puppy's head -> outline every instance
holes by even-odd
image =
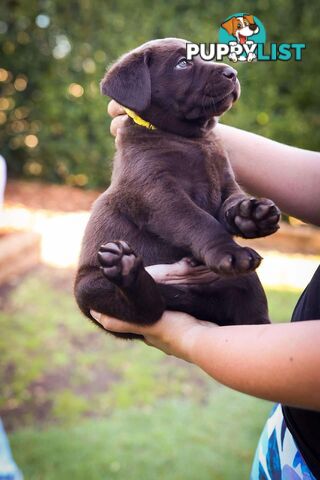
[[[231,107],[234,101],[239,97],[240,89],[236,71],[227,65],[203,61],[199,56],[190,61],[186,59],[186,40],[170,38],[148,42],[120,58],[107,72],[101,83],[102,93],[111,97],[121,104],[135,111],[159,128],[177,133],[181,130],[180,126],[199,127],[203,127],[210,119],[220,116]]]

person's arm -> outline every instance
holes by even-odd
[[[215,127],[215,131],[222,140],[224,147],[227,151],[238,182],[249,192],[260,197],[271,198],[283,212],[310,223],[320,226],[320,153],[300,149],[276,142],[255,134],[225,125],[219,124]],[[114,118],[110,128],[112,135],[117,136],[118,128],[123,125],[125,117],[123,108],[113,100],[108,104],[108,113]]]
[[[231,388],[253,396],[292,406],[310,409],[320,410],[320,353],[319,349],[320,329],[320,320],[284,324],[248,325],[218,327],[207,322],[201,322],[186,314],[179,312],[165,312],[161,320],[152,326],[140,326],[131,324],[93,312],[95,318],[109,331],[138,333],[144,336],[146,343],[197,365],[215,379]]]
[[[283,212],[301,219],[309,223],[320,225],[320,153],[296,148],[270,140],[264,137],[222,124],[218,124],[215,129],[227,151],[238,182],[250,193],[260,196],[270,198],[276,203]]]
[[[257,397],[293,406],[320,410],[320,355],[319,350],[320,328],[320,320],[314,321],[265,325],[245,325],[217,328],[198,335],[194,342],[191,352],[192,361],[218,381],[232,388]]]

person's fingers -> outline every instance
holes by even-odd
[[[133,324],[105,315],[99,313],[92,310],[90,312],[93,318],[102,325],[105,329],[113,332],[124,333],[140,333],[140,329],[138,325]]]
[[[119,115],[123,115],[125,112],[124,107],[118,103],[114,100],[111,100],[108,105],[108,113],[111,117],[115,117]]]
[[[127,118],[126,115],[119,115],[113,119],[110,125],[110,131],[112,135],[116,137],[118,129],[123,126],[124,123],[126,118]]]
[[[193,267],[189,259],[184,258],[177,262],[172,264],[157,264],[146,267],[147,272],[150,274],[157,283],[170,284],[187,284],[210,283],[217,280],[219,276],[210,270],[204,265],[200,264]]]

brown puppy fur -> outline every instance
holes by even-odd
[[[156,126],[155,131],[136,124],[129,118],[119,133],[111,185],[96,201],[85,233],[78,272],[75,284],[75,295],[81,310],[90,318],[91,309],[136,323],[149,324],[158,320],[165,309],[184,311],[204,320],[225,324],[268,323],[266,298],[255,271],[262,258],[253,250],[236,244],[231,235],[238,235],[247,238],[269,235],[278,229],[279,211],[272,201],[265,199],[252,199],[243,192],[236,182],[227,157],[216,139],[212,128],[220,115],[230,108],[239,95],[240,89],[235,70],[225,65],[205,62],[197,57],[192,63],[185,60],[186,41],[175,39],[164,39],[146,43],[123,57],[107,72],[101,83],[102,91]],[[143,267],[154,264],[174,262],[186,256],[192,256],[218,274],[215,281],[208,285],[188,286],[158,285]],[[134,335],[121,335],[130,338]]]

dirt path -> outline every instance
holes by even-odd
[[[50,210],[58,212],[74,212],[78,211],[89,210],[94,200],[96,199],[100,192],[91,190],[87,191],[77,188],[68,186],[45,184],[38,182],[27,182],[23,181],[9,180],[5,194],[5,205],[8,207],[19,206],[28,208],[34,210]]]

